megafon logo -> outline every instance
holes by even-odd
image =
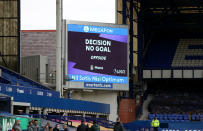
[[[90,32],[103,33],[113,33],[113,30],[109,28],[101,27],[92,27],[84,26],[83,30],[85,31],[83,32],[89,32],[92,31]]]
[[[89,32],[89,27],[88,26],[84,26],[83,30],[84,28],[84,32]]]

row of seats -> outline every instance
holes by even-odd
[[[187,128],[183,129],[179,128],[159,128],[159,131],[203,131],[203,128],[199,128],[193,129]],[[140,127],[138,128],[134,128],[134,131],[154,131],[150,128],[144,128]]]
[[[159,39],[154,38],[148,47],[146,55],[145,54],[143,63],[145,68],[177,68],[181,67],[192,68],[198,68],[203,67],[203,38],[183,38],[180,36],[172,36],[168,38],[169,37],[157,37]]]
[[[154,39],[150,45],[146,54],[143,63],[144,61],[144,66],[147,68],[155,67],[164,68],[170,68],[171,66],[176,49],[178,41],[175,39],[162,37],[164,38],[162,39],[159,38],[161,37],[156,37],[160,39],[155,39]]]
[[[183,122],[177,121],[178,122],[166,121],[160,121],[159,131],[188,131],[192,131],[196,130],[197,131],[201,130],[202,131],[203,127],[203,122],[186,122],[188,121]],[[133,131],[151,131],[154,129],[151,126],[151,122],[150,120],[146,121],[139,120],[141,121],[130,122],[132,123],[123,124],[125,129]]]
[[[203,56],[185,56],[185,59],[188,60],[200,60],[197,62],[201,62],[199,61],[203,60]]]
[[[149,114],[149,117],[174,117],[183,118],[183,117],[185,118],[188,117],[186,118],[191,117],[197,117],[198,116],[203,117],[203,114]]]
[[[12,114],[8,112],[4,112],[0,111],[0,115],[3,116],[11,116]]]
[[[14,72],[1,66],[0,67],[1,71],[2,69],[2,74],[1,78],[2,78],[9,81],[11,85],[23,86],[26,87],[37,88],[46,90],[50,90],[50,89],[44,86],[29,79],[20,75],[20,74]],[[4,83],[7,84],[9,83]]]
[[[203,49],[202,51],[203,43],[203,39],[197,39],[193,38],[195,39],[180,39],[178,44],[174,58],[172,63],[172,67],[203,67]]]
[[[160,131],[203,131],[203,127],[202,129],[187,129],[189,128],[183,129],[179,129],[175,128],[171,129],[161,128]]]
[[[28,82],[24,82],[23,80],[17,78],[12,75],[8,74],[4,72],[2,73],[2,77],[10,81],[12,85],[16,85],[23,86],[33,87],[34,86],[29,83]]]
[[[191,49],[203,49],[203,45],[199,44],[195,44],[197,45],[189,45],[188,48]],[[200,42],[203,43],[203,41]]]
[[[153,114],[178,114],[182,113],[187,114],[203,114],[203,98],[201,94],[194,93],[189,94],[181,93],[174,93],[170,92],[166,93],[163,92],[163,93],[155,95],[151,101],[148,106],[149,112]]]
[[[180,121],[203,121],[203,97],[202,95],[203,89],[199,87],[193,86],[199,82],[197,81],[185,81],[182,84],[174,82],[175,83],[168,83],[159,85],[155,85],[157,86],[149,89],[149,93],[154,96],[150,102],[149,101],[148,107],[148,111],[151,113],[148,115],[148,119],[151,120],[155,117],[159,119],[159,120]],[[180,85],[175,85],[178,84]]]
[[[203,114],[198,115],[194,114],[189,115],[183,114],[185,115],[177,114],[149,114],[148,117],[149,120],[153,120],[151,119],[156,118],[162,121],[166,121],[179,122],[179,121],[181,122],[190,121],[188,120],[197,121],[203,121]]]

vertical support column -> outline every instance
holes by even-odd
[[[84,111],[82,114],[83,119],[84,118],[85,118],[86,115]]]
[[[68,94],[68,98],[71,99],[72,99],[72,95],[73,91],[71,89]]]
[[[127,16],[127,10],[126,12],[127,8],[127,3],[126,5],[127,0],[122,0],[122,24],[126,24]],[[117,114],[118,116],[118,107],[119,109],[120,98],[118,98],[118,103]],[[119,95],[119,97],[120,97],[120,96]]]
[[[137,18],[138,20],[138,81],[141,81],[142,79],[142,68],[143,70],[142,65],[143,51],[143,41],[142,26],[142,14],[143,16],[142,11],[142,1],[140,1],[140,12],[139,10]]]
[[[26,107],[26,114],[29,114],[30,109],[29,111],[30,107]]]
[[[64,116],[68,116],[68,113],[66,112],[65,111]]]
[[[97,112],[96,117],[97,118],[99,118],[99,114]]]
[[[17,13],[18,11],[18,50],[17,48],[18,52],[18,57],[17,55],[18,59],[17,72],[21,73],[20,72],[20,66],[21,62],[19,61],[21,61],[20,56],[21,55],[20,52],[21,51],[20,48],[20,41],[21,40],[20,37],[21,39],[20,34],[21,27],[20,29],[21,25],[21,21],[20,23],[21,19],[21,14],[20,16],[21,12],[21,7],[20,9],[21,5],[20,7],[21,3],[20,4],[21,0],[16,1],[18,2],[17,6],[18,6],[17,10],[18,9]]]
[[[56,0],[56,91],[60,92],[60,96],[61,96],[62,86],[62,66],[61,62],[62,60],[61,61],[62,56],[61,52],[62,48],[61,50],[62,44],[62,29],[61,31],[62,23],[62,0]]]
[[[43,115],[47,115],[47,109],[45,107],[43,110]]]
[[[127,19],[126,10],[127,6],[126,5],[126,0],[122,0],[123,9],[122,10],[123,14],[122,12],[123,16],[123,18],[122,23],[125,24],[126,24],[126,17]]]
[[[134,34],[133,33],[133,0],[130,0],[130,28],[129,32],[130,36],[130,74],[134,73],[132,72],[133,68],[133,38]]]
[[[106,119],[109,120],[109,115],[107,115]]]
[[[14,112],[14,108],[13,101],[13,97],[11,97],[11,101],[10,106],[11,104],[10,108],[11,106],[10,111],[13,116]]]
[[[130,92],[130,98],[133,98],[134,94],[133,96],[133,90],[134,86],[133,81],[133,74],[132,76],[133,72],[133,39],[134,35],[133,30],[133,0],[130,0],[130,28],[129,32],[130,36],[130,64],[129,68],[130,78],[130,85],[131,85],[129,89],[130,89],[129,94]]]
[[[40,108],[38,111],[39,116],[40,115],[41,115],[42,110]]]

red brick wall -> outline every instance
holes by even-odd
[[[135,121],[135,116],[136,118],[135,113],[136,107],[135,100],[133,99],[122,99],[120,103],[119,109],[119,113],[120,121],[121,119],[122,123],[126,123]]]

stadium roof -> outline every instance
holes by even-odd
[[[194,7],[203,6],[203,1],[201,0],[141,0],[141,1],[145,6],[146,7],[154,7],[158,8],[159,7],[169,6],[173,6],[188,7]]]

